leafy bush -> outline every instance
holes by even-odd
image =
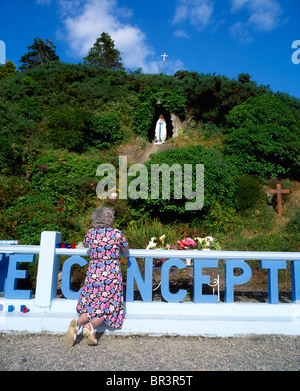
[[[235,209],[229,206],[222,206],[216,201],[212,206],[204,217],[201,223],[202,229],[209,233],[213,236],[218,236],[227,232],[232,228],[235,221],[236,214],[235,213]]]
[[[178,71],[174,76],[183,82],[183,88],[187,95],[187,99],[189,107],[193,108],[193,114],[196,120],[205,122],[210,121],[218,125],[223,125],[225,121],[225,117],[233,107],[242,103],[252,96],[258,96],[268,91],[268,87],[264,86],[257,86],[256,82],[250,80],[250,75],[247,75],[248,81],[241,80],[241,81],[234,80],[222,75],[210,74],[200,74],[196,72]]]
[[[2,175],[0,178],[0,186],[1,190],[0,195],[0,209],[5,209],[9,207],[20,200],[21,201],[23,197],[31,192],[31,187],[30,183],[21,177],[15,176],[6,176]]]
[[[1,135],[7,137],[5,138],[11,142],[17,142],[22,143],[23,139],[29,132],[33,130],[34,126],[34,121],[27,118],[23,114],[19,106],[7,101],[5,101],[0,98],[0,129]]]
[[[33,98],[31,97],[27,97],[20,100],[18,105],[22,113],[27,117],[34,120],[40,120],[41,118],[41,114],[42,114],[37,101]]]
[[[88,136],[90,144],[94,146],[99,149],[110,148],[114,144],[119,144],[125,137],[125,133],[121,126],[117,116],[114,114],[108,114],[106,115],[97,115],[91,119],[90,129],[90,133]]]
[[[0,172],[8,174],[11,174],[12,170],[12,164],[14,160],[15,156],[14,152],[12,148],[9,144],[7,139],[1,135],[0,140]]]
[[[249,176],[244,175],[239,178],[236,184],[237,184],[236,194],[237,210],[243,211],[252,207],[261,199],[262,195],[262,190],[261,186],[259,182],[256,178]]]
[[[300,230],[300,206],[298,206],[295,210],[295,211],[294,215],[290,218],[289,222],[288,222],[286,227],[289,232],[294,232],[295,234],[299,234]]]
[[[32,187],[43,194],[45,196],[47,195],[53,204],[59,200],[61,196],[68,197],[73,200],[72,204],[78,202],[83,199],[85,195],[91,193],[90,187],[96,182],[96,171],[98,166],[102,162],[95,159],[89,159],[84,156],[80,156],[75,153],[59,152],[53,151],[50,156],[44,155],[37,159],[29,171]]]
[[[38,193],[25,196],[13,206],[8,209],[5,214],[6,217],[14,227],[14,237],[19,240],[23,244],[30,244],[34,245],[39,244],[42,231],[60,231],[66,241],[73,236],[75,232],[79,231],[80,229],[76,220],[76,216],[67,207],[60,211],[57,206],[53,205],[51,201],[47,196],[43,197]]]
[[[232,161],[243,173],[265,177],[288,177],[296,179],[299,178],[300,166],[299,152],[300,148],[300,124],[287,106],[279,99],[269,94],[254,98],[250,98],[242,104],[233,108],[227,118],[228,133],[224,153],[230,157]]]
[[[74,108],[67,105],[64,105],[54,108],[47,116],[48,127],[47,132],[47,139],[53,146],[67,149],[70,151],[76,151],[81,152],[84,148],[84,142],[85,132],[88,128],[89,112],[86,110],[78,107]]]
[[[169,150],[151,155],[150,160],[146,164],[148,171],[148,181],[149,185],[148,192],[148,199],[132,201],[132,204],[137,208],[146,212],[150,212],[156,215],[164,215],[169,219],[179,219],[180,215],[191,216],[200,215],[205,212],[214,205],[216,200],[224,206],[234,206],[234,191],[235,187],[234,182],[234,169],[226,161],[223,155],[219,152],[213,149],[205,149],[201,146],[191,146],[193,147],[178,148],[173,150]],[[151,199],[151,167],[154,163],[159,165],[166,164],[170,167],[174,164],[178,164],[181,166],[182,178],[182,199],[175,199],[174,192],[174,175],[172,174],[170,180],[170,200],[162,199],[161,193],[162,185],[162,180],[160,180],[160,199]],[[194,192],[196,188],[196,183],[195,164],[204,164],[204,206],[203,211],[192,212],[186,211],[185,205],[189,200],[185,198],[184,181],[184,164],[193,164],[193,173],[192,184]]]
[[[207,138],[213,137],[220,134],[221,132],[220,128],[213,123],[212,122],[208,122],[204,125],[203,129],[204,133]]]
[[[96,170],[100,162],[93,158],[89,160],[87,156],[59,151],[51,151],[51,155],[43,155],[38,157],[28,171],[28,180],[17,178],[0,176],[0,185],[2,189],[0,200],[0,206],[2,210],[0,214],[0,232],[3,239],[10,238],[21,240],[23,244],[35,244],[39,243],[41,232],[45,230],[61,231],[65,240],[76,240],[75,235],[80,241],[82,235],[79,224],[81,215],[85,216],[89,208],[94,208],[95,198],[95,189],[97,181]]]

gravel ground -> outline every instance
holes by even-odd
[[[64,335],[26,334],[13,334],[0,334],[0,370],[5,371],[86,371],[90,370],[105,371],[150,371],[154,373],[160,371],[286,371],[300,371],[300,337],[278,336],[259,336],[220,338],[186,337],[125,336],[97,335],[99,342],[96,347],[88,347],[84,338],[80,334],[71,350],[64,345]]]

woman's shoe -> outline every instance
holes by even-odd
[[[97,345],[97,341],[95,337],[94,336],[95,331],[91,323],[87,323],[90,325],[91,329],[90,331],[86,326],[83,329],[83,334],[86,338],[87,336],[87,345],[91,346],[95,346]]]
[[[75,319],[74,318],[71,322],[67,332],[65,336],[65,341],[66,345],[70,348],[73,346],[75,341],[77,337],[78,332],[80,327],[77,324],[77,320]]]

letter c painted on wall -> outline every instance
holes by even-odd
[[[62,292],[66,299],[73,300],[78,300],[80,295],[80,291],[76,292],[72,291],[70,287],[71,273],[72,265],[77,264],[82,267],[86,265],[88,262],[83,258],[79,256],[72,256],[65,261],[63,265],[62,272],[62,277],[61,288]]]
[[[161,292],[164,299],[169,302],[176,303],[182,301],[185,297],[187,293],[187,290],[185,290],[179,289],[177,293],[171,293],[169,289],[169,270],[174,266],[180,270],[185,268],[186,266],[184,262],[179,259],[173,259],[175,258],[171,259],[170,259],[163,263],[161,271]]]

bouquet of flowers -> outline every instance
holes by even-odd
[[[182,241],[178,240],[177,243],[179,246],[180,247],[176,248],[178,250],[193,249],[197,246],[196,241],[190,238],[184,238]]]
[[[185,238],[181,240],[177,240],[177,245],[165,244],[166,235],[162,235],[160,238],[152,237],[147,246],[146,250],[154,249],[157,250],[162,249],[167,250],[171,249],[178,250],[213,250],[222,251],[221,247],[217,239],[210,236],[204,237],[206,238],[197,237],[193,239],[191,238]],[[154,263],[155,266],[160,266],[167,259],[155,258]]]

